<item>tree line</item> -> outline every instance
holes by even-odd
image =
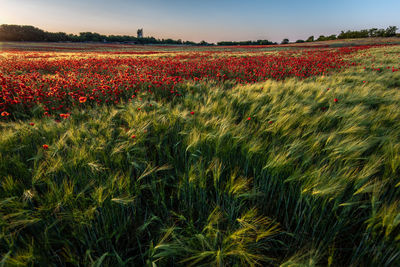
[[[301,43],[318,41],[322,41],[342,39],[364,38],[373,37],[389,37],[400,36],[400,34],[397,34],[398,27],[394,26],[390,26],[385,29],[379,29],[375,28],[362,30],[358,31],[350,31],[352,30],[345,31],[341,31],[341,33],[337,35],[335,34],[327,36],[321,35],[316,39],[312,36],[308,37],[305,41],[301,39],[294,42],[297,43]],[[267,40],[260,40],[256,41],[225,41],[216,43],[219,45],[272,45],[278,43],[271,42]],[[289,44],[290,42],[288,38],[286,38],[281,41],[281,44]]]
[[[219,45],[227,46],[232,45],[270,45],[277,44],[276,42],[272,42],[268,40],[258,40],[256,41],[223,41],[216,43]]]
[[[146,37],[138,38],[134,36],[124,35],[103,35],[98,33],[88,32],[82,32],[78,35],[74,34],[68,34],[64,32],[48,32],[33,26],[25,25],[10,25],[4,24],[0,26],[0,41],[24,41],[47,42],[130,42],[140,44],[164,44],[187,45],[214,45],[205,41],[197,42],[168,39],[157,39],[153,37]],[[312,36],[305,40],[297,40],[296,43],[342,39],[362,38],[373,37],[388,37],[399,36],[400,34],[397,34],[398,27],[394,26],[389,26],[388,28],[384,29],[373,28],[356,31],[341,31],[341,34],[327,36],[321,35],[316,39]],[[219,45],[229,46],[230,45],[273,45],[278,43],[267,40],[258,40],[256,41],[223,41],[216,43]],[[280,44],[285,44],[289,43],[289,39],[285,38]]]
[[[317,39],[314,39],[314,36],[310,36],[309,38],[304,41],[305,40],[297,40],[296,43],[310,42],[317,41],[322,41],[342,39],[366,38],[370,37],[374,38],[375,37],[393,37],[397,36],[400,37],[400,34],[397,34],[398,27],[394,26],[390,26],[385,29],[372,28],[370,29],[365,29],[357,31],[348,30],[346,31],[341,31],[341,33],[337,35],[334,34],[329,36],[320,35]],[[282,42],[282,44],[285,40],[289,40],[285,38]]]
[[[103,35],[98,33],[88,32],[82,32],[78,35],[74,34],[68,34],[64,32],[48,32],[33,26],[27,25],[10,25],[4,24],[0,26],[0,41],[20,41],[43,42],[130,42],[140,44],[174,44],[179,45],[183,44],[188,45],[212,45],[204,41],[198,43],[190,41],[183,41],[180,39],[176,40],[170,39],[157,39],[153,37],[146,37],[138,38],[134,36],[124,35]]]

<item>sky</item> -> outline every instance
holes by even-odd
[[[158,38],[168,38],[194,41],[198,42],[202,40],[209,42],[252,40],[265,39],[278,42],[285,38],[294,41],[300,39],[306,39],[311,36],[339,34],[341,30],[356,30],[372,28],[386,28],[393,25],[400,28],[400,0],[338,0],[334,1],[314,0],[295,1],[291,0],[249,0],[245,1],[233,0],[130,0],[70,0],[66,1],[56,0],[0,0],[0,24],[32,25],[47,31],[55,32],[59,31],[76,34],[87,31],[96,32],[104,34],[136,35],[137,28],[143,28],[144,36],[152,36]]]

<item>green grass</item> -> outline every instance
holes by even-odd
[[[385,69],[379,72],[370,69],[370,65],[399,67],[400,47],[369,49],[369,57],[359,55],[361,65],[330,76],[310,78],[305,80],[289,79],[283,82],[268,81],[264,83],[244,86],[209,84],[186,84],[183,98],[168,102],[147,100],[119,106],[73,111],[70,118],[58,124],[51,119],[32,118],[33,127],[26,121],[0,123],[0,249],[2,266],[60,266],[64,265],[95,266],[244,266],[395,266],[400,264],[400,84],[400,73]],[[49,145],[48,151],[42,148],[43,143]]]

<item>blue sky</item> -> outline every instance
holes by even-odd
[[[352,29],[356,30],[375,27],[382,28],[392,25],[400,27],[400,0],[353,0],[319,1],[313,0],[299,1],[287,0],[273,1],[250,0],[246,1],[230,0],[195,0],[115,0],[111,1],[97,0],[0,0],[0,24],[17,24],[32,25],[50,31],[63,31],[69,33],[78,33],[84,31],[89,31],[107,34],[121,34],[136,35],[136,30],[143,27],[145,36],[153,36],[157,38],[169,38],[198,41],[204,40],[214,42],[225,40],[249,40],[266,39],[279,42],[284,38],[288,38],[292,41],[299,39],[306,39],[309,35],[336,34],[343,30]]]

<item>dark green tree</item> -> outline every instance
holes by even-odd
[[[289,43],[289,39],[287,38],[286,38],[282,40],[281,44],[288,44]]]

